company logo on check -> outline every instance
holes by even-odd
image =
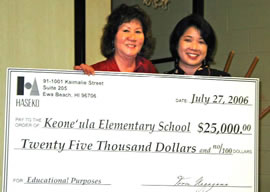
[[[25,82],[25,77],[23,76],[18,76],[17,79],[17,95],[25,95],[25,90],[30,90],[30,95],[33,96],[40,96],[39,91],[36,79],[36,77],[32,83],[28,82]]]

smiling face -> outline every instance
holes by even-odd
[[[129,22],[124,23],[120,25],[116,34],[115,41],[115,55],[123,57],[136,57],[137,55],[140,51],[144,43],[144,35],[142,26],[140,21],[136,19],[134,19]]]
[[[196,28],[192,26],[187,29],[184,34],[180,37],[178,45],[178,52],[180,59],[180,67],[190,67],[199,68],[202,64],[202,63],[206,56],[208,47],[206,43],[202,37],[201,36],[200,31]]]

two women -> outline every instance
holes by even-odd
[[[105,71],[138,72],[151,73],[156,73],[157,71],[153,64],[146,58],[152,54],[153,44],[150,19],[144,11],[138,7],[134,6],[128,6],[123,4],[114,10],[108,18],[108,21],[104,28],[101,44],[101,52],[107,59],[91,66],[84,64],[75,67],[75,69],[81,69],[87,74],[94,74],[94,70]],[[228,73],[208,67],[213,60],[214,53],[216,46],[216,38],[213,30],[210,24],[202,17],[198,15],[191,14],[178,22],[170,36],[170,50],[175,62],[175,68],[167,73],[172,74],[195,75],[220,76],[231,76]]]

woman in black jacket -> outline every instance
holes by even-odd
[[[170,39],[170,51],[175,61],[175,68],[166,73],[173,74],[198,75],[215,76],[230,76],[230,74],[222,71],[210,68],[210,63],[213,62],[214,51],[216,47],[216,37],[213,29],[209,23],[202,17],[196,14],[192,14],[187,16],[178,22],[171,34]]]

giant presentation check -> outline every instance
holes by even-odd
[[[259,80],[252,78],[235,78],[229,77],[223,78],[158,74],[125,73],[109,72],[96,72],[96,75],[88,76],[79,71],[9,68],[7,73],[6,115],[5,132],[5,144],[3,176],[3,192],[90,192],[196,192],[222,192],[226,191],[235,192],[258,192],[258,98]]]

